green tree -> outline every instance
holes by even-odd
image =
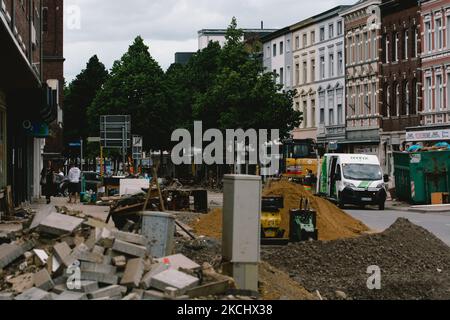
[[[145,149],[157,150],[166,149],[169,145],[172,118],[168,108],[164,80],[164,73],[160,66],[151,56],[142,38],[138,36],[121,59],[115,62],[111,70],[110,77],[96,97],[88,111],[88,115],[93,127],[99,128],[99,115],[131,115],[132,127],[132,133],[144,136],[144,145]]]
[[[64,140],[66,144],[74,141],[78,141],[81,136],[85,141],[87,137],[91,135],[98,136],[98,132],[96,132],[89,130],[88,123],[87,111],[97,93],[102,87],[108,77],[108,72],[103,63],[101,63],[96,55],[90,58],[86,66],[65,89],[64,118]]]
[[[292,130],[300,125],[303,114],[293,109],[293,99],[295,95],[295,91],[282,91],[282,86],[276,83],[272,73],[265,73],[260,61],[255,58],[257,54],[248,51],[242,40],[243,34],[237,27],[236,19],[234,17],[227,31],[227,41],[219,56],[220,63],[218,73],[205,92],[196,96],[194,107],[194,118],[203,120],[205,127],[215,127],[223,130],[235,128],[250,129],[279,129],[281,138],[287,138]]]

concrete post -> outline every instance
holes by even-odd
[[[261,227],[260,220],[261,204],[262,182],[260,176],[238,175],[226,175],[224,178],[224,187],[223,234],[222,241],[224,265],[224,272],[235,279],[238,289],[258,292],[258,265],[260,260]]]

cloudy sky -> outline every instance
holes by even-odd
[[[64,0],[65,8],[65,55],[66,59],[65,70],[66,81],[70,81],[84,68],[87,61],[95,53],[109,69],[115,60],[119,59],[137,35],[141,35],[150,48],[150,52],[165,70],[173,62],[175,52],[194,51],[198,49],[197,30],[208,28],[226,28],[233,16],[237,16],[239,27],[244,28],[259,28],[262,19],[266,28],[280,28],[284,27],[341,4],[353,4],[357,0]]]

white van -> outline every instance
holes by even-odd
[[[383,172],[378,157],[373,155],[351,154],[326,154],[323,158],[319,175],[318,193],[339,204],[340,208],[348,204],[357,205],[363,207],[367,205],[377,205],[380,210],[384,210],[387,197],[386,184],[389,180],[388,176],[383,176]]]

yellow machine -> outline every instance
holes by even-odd
[[[282,175],[287,178],[292,179],[298,182],[302,183],[308,174],[309,173],[317,174],[320,160],[315,149],[315,142],[311,139],[304,140],[288,140],[283,143],[283,161],[282,165],[283,171]]]
[[[284,198],[280,196],[274,196],[270,197],[263,197],[262,202],[261,225],[261,233],[263,244],[265,240],[277,240],[283,239],[286,231],[281,228],[282,220],[281,209],[285,208],[284,207]]]

